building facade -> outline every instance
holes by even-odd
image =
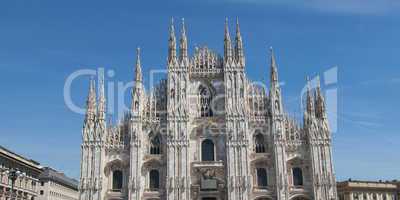
[[[337,187],[339,198],[339,200],[399,200],[398,191],[398,183],[394,182],[370,181],[361,181],[350,180],[346,181],[337,183]]]
[[[41,172],[41,167],[39,163],[33,160],[28,159],[9,150],[1,146],[0,147],[0,200],[33,200],[37,199],[38,193],[37,187],[38,183],[38,177]]]
[[[195,48],[193,56],[188,54],[188,40],[184,23],[182,23],[179,42],[176,38],[173,22],[169,30],[167,69],[167,76],[151,92],[144,89],[139,48],[137,54],[130,112],[117,124],[112,126],[106,119],[106,101],[104,87],[104,78],[100,78],[97,93],[95,80],[91,80],[87,102],[87,109],[82,132],[81,161],[80,200],[104,200],[127,199],[132,200],[157,199],[180,200],[298,200],[337,200],[336,184],[332,161],[331,136],[326,111],[324,97],[319,86],[311,89],[310,82],[305,97],[304,121],[300,124],[286,113],[283,104],[281,88],[279,84],[277,64],[271,48],[269,83],[267,89],[252,82],[246,77],[246,62],[239,23],[236,24],[236,37],[232,39],[226,22],[223,45],[225,50],[222,56],[206,47]]]
[[[45,167],[39,177],[39,181],[40,183],[38,187],[39,193],[38,199],[41,200],[78,200],[79,196],[78,187],[78,181],[73,179],[69,178],[62,173],[48,167]]]

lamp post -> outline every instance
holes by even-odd
[[[12,168],[8,170],[7,169],[6,174],[8,174],[8,177],[11,181],[11,200],[12,200],[14,195],[13,196],[14,190],[15,182],[19,176],[20,177],[24,175],[23,173],[22,173],[17,169]],[[15,196],[15,198],[17,194],[16,192]]]

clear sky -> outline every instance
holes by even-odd
[[[400,126],[398,114],[400,110],[400,71],[399,67],[400,39],[400,5],[394,0],[319,0],[307,1],[271,0],[241,0],[171,1],[99,1],[8,0],[0,2],[0,89],[1,93],[0,110],[0,144],[17,152],[78,178],[79,174],[80,147],[83,116],[73,112],[64,104],[63,89],[66,78],[76,70],[103,67],[116,71],[113,81],[132,81],[136,47],[141,46],[144,77],[148,81],[149,69],[165,69],[167,50],[168,28],[171,17],[175,17],[178,31],[180,18],[184,17],[187,27],[190,52],[196,45],[206,45],[223,54],[223,28],[225,17],[230,17],[231,34],[234,34],[234,19],[239,16],[244,42],[248,76],[252,79],[266,82],[268,78],[268,47],[273,46],[276,51],[280,80],[286,83],[282,86],[285,106],[292,112],[298,112],[299,94],[304,85],[306,76],[324,72],[338,65],[338,80],[332,87],[338,91],[338,130],[334,134],[333,149],[336,174],[339,180],[350,178],[356,179],[381,180],[400,179]],[[87,95],[88,77],[84,76],[73,82],[72,97],[77,104],[83,105]]]

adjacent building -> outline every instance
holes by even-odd
[[[8,200],[15,199],[34,200],[38,199],[38,184],[39,180],[38,178],[41,173],[41,167],[39,163],[31,159],[26,158],[11,151],[1,146],[0,147],[0,200]]]
[[[165,66],[167,72],[166,79],[161,81],[153,90],[146,91],[143,82],[140,49],[138,49],[133,79],[134,83],[129,113],[115,125],[108,123],[106,117],[106,101],[104,87],[104,78],[100,78],[98,91],[95,86],[95,81],[91,80],[87,104],[87,111],[82,130],[81,161],[80,200],[147,200],[151,199],[188,200],[337,200],[337,194],[331,147],[331,132],[328,123],[324,97],[319,84],[315,87],[309,86],[304,95],[304,116],[301,123],[287,114],[284,107],[278,73],[278,66],[272,48],[269,66],[270,74],[260,74],[271,79],[266,88],[249,80],[246,74],[246,67],[245,51],[239,23],[236,24],[236,36],[232,40],[227,22],[221,43],[224,48],[223,56],[205,46],[195,48],[192,55],[188,54],[188,40],[183,22],[178,43],[175,34],[175,28],[172,22],[169,33],[167,62]],[[263,66],[248,66],[252,68],[259,68]]]
[[[31,159],[26,158],[7,149],[1,146],[0,147],[0,200],[77,200],[79,195],[78,190],[78,183],[76,180],[69,178],[62,173],[48,167],[43,167],[37,162]]]
[[[39,200],[78,200],[79,193],[78,192],[78,181],[77,181],[66,176],[62,173],[48,167],[45,167],[39,177],[40,182],[39,187]]]
[[[394,182],[384,181],[386,182],[379,181],[373,182],[375,181],[365,181],[350,180],[346,181],[337,183],[337,189],[339,197],[339,200],[399,200],[398,192],[399,190],[398,186],[399,184],[398,182]]]

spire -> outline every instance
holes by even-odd
[[[171,23],[169,31],[169,41],[168,58],[168,62],[172,62],[171,61],[176,59],[176,41],[174,25],[174,20],[172,17],[171,22]]]
[[[240,31],[239,19],[237,17],[236,24],[236,35],[235,54],[237,62],[243,65],[244,65],[244,58],[243,47],[243,43]]]
[[[278,79],[278,75],[277,66],[275,58],[274,52],[272,47],[270,47],[270,48],[271,59],[270,64],[271,69],[270,74],[271,72],[270,76],[271,86],[279,86]]]
[[[316,103],[316,109],[315,113],[318,118],[326,118],[326,111],[325,100],[323,95],[321,91],[320,80],[319,74],[317,77],[317,85],[315,93]]]
[[[99,99],[98,112],[98,116],[99,120],[105,120],[106,116],[106,100],[105,96],[104,81],[104,73],[102,73],[100,78],[99,81]]]
[[[311,82],[309,77],[307,77],[307,91],[306,96],[307,94],[306,105],[306,112],[308,115],[313,116],[315,112],[314,111],[314,99],[312,95],[311,86]]]
[[[272,47],[270,49],[271,59],[270,64],[271,72],[270,79],[271,77],[270,94],[271,104],[272,113],[277,114],[282,114],[283,112],[283,107],[281,95],[281,91],[279,86],[278,77],[277,67],[275,59],[275,56]]]
[[[96,110],[96,98],[95,83],[93,79],[93,78],[90,79],[89,92],[87,100],[86,120],[92,120],[95,118]]]
[[[182,61],[187,59],[188,55],[188,51],[187,46],[188,46],[187,41],[186,31],[184,18],[182,18],[182,27],[181,31],[180,48],[180,60]]]
[[[137,51],[136,60],[135,75],[135,80],[133,80],[137,83],[138,82],[142,82],[142,72],[141,68],[140,53],[140,49],[138,46]]]
[[[225,23],[224,41],[224,58],[225,62],[232,58],[232,45],[229,30],[228,22],[228,18],[226,18]]]

